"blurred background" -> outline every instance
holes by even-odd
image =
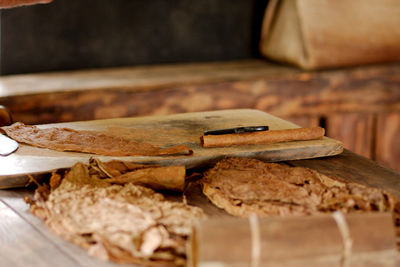
[[[105,0],[55,0],[50,4],[16,8],[1,11],[1,74],[11,74],[74,69],[168,63],[217,61],[238,59],[257,58],[260,54],[258,49],[261,27],[267,0],[204,0],[200,1],[178,0],[151,0],[145,1],[115,0],[111,1]]]
[[[271,1],[265,0],[205,0],[199,1],[179,0],[96,0],[55,0],[50,4],[1,10],[0,40],[0,104],[9,108],[15,120],[31,124],[58,122],[237,108],[256,108],[289,120],[303,127],[319,125],[326,128],[327,135],[342,141],[346,148],[396,170],[400,170],[400,66],[397,62],[400,56],[400,3],[393,0],[334,1],[304,0]]]

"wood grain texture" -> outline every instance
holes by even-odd
[[[1,216],[0,223],[0,250],[1,266],[13,266],[17,267],[36,266],[50,267],[57,266],[82,266],[69,256],[64,254],[55,244],[51,242],[31,225],[23,219],[10,208],[0,201],[0,212]]]
[[[312,127],[321,126],[320,123],[320,117],[316,116],[291,116],[293,117],[288,117],[284,118],[284,119],[294,123],[302,127]]]
[[[21,144],[17,151],[6,157],[0,157],[0,188],[23,186],[29,181],[27,174],[41,174],[50,172],[56,169],[72,167],[76,162],[87,163],[90,157],[94,156],[105,161],[116,159],[141,163],[148,163],[166,165],[183,165],[190,168],[207,165],[216,160],[228,155],[235,156],[254,157],[270,161],[277,161],[321,157],[335,155],[342,152],[342,143],[326,137],[317,140],[297,141],[268,144],[248,145],[212,148],[205,148],[200,145],[200,138],[204,131],[231,128],[242,126],[268,125],[271,130],[278,130],[296,128],[296,125],[261,111],[248,109],[237,109],[220,111],[187,113],[162,116],[152,116],[133,118],[125,118],[39,125],[43,128],[56,127],[65,127],[77,130],[108,131],[111,135],[115,129],[114,135],[141,142],[147,142],[160,147],[184,144],[193,150],[193,155],[189,156],[172,155],[168,156],[148,156],[120,157],[102,156],[85,153],[71,152],[63,152]]]
[[[326,117],[346,113],[375,114],[400,112],[400,64],[366,66],[335,70],[310,72],[257,60],[246,61],[135,67],[95,70],[5,76],[0,78],[0,105],[8,106],[15,121],[21,121],[30,124],[36,124],[125,117],[168,114],[236,108],[255,108],[283,118],[294,118],[299,125],[318,123],[314,118]],[[389,166],[395,166],[400,160],[397,156],[399,148],[391,147],[390,152],[385,152],[379,147],[381,155],[391,153],[385,160]],[[343,137],[349,148],[360,147],[355,143],[350,142],[358,137],[354,131]],[[362,148],[357,148],[357,152],[374,158],[374,150],[367,151]],[[365,132],[359,137],[365,140]]]
[[[114,69],[8,76],[0,78],[0,104],[8,106],[14,116],[14,120],[32,124],[146,115],[155,115],[236,108],[254,108],[266,111],[280,117],[303,116],[326,116],[338,112],[367,112],[400,111],[400,65],[365,66],[342,70],[335,70],[316,72],[306,72],[293,68],[276,65],[260,61],[245,61],[232,63],[207,63],[202,64]]]
[[[21,242],[28,238],[37,238],[37,242],[26,243],[23,248],[26,254],[26,258],[35,257],[34,253],[37,249],[41,251],[42,247],[48,247],[48,251],[45,250],[41,256],[42,260],[41,262],[20,261],[25,265],[14,265],[23,267],[32,266],[32,267],[59,266],[74,266],[97,267],[116,267],[121,265],[99,260],[88,255],[87,251],[64,239],[53,233],[41,220],[30,213],[28,204],[22,199],[25,197],[32,197],[34,189],[29,189],[7,190],[0,190],[0,206],[3,202],[15,212],[14,217],[18,221],[24,221],[30,228],[25,230],[15,226],[3,235],[0,238],[10,238],[14,235],[26,235],[27,237],[21,236]],[[12,257],[18,258],[18,247],[10,247],[8,251]],[[59,254],[63,255],[67,258],[64,263],[63,259]],[[0,222],[4,219],[2,211],[0,217]],[[15,266],[13,265],[0,265],[3,266]],[[54,251],[54,246],[58,251]],[[55,255],[52,254],[53,250]]]
[[[376,153],[376,160],[380,163],[392,168],[400,172],[400,113],[389,113],[387,114],[381,114],[377,116],[377,124],[376,147],[375,146]]]
[[[346,149],[339,155],[322,159],[302,160],[290,161],[289,164],[296,166],[301,166],[311,168],[329,176],[342,178],[346,181],[358,183],[367,186],[384,189],[393,193],[396,197],[400,199],[400,173],[380,165],[374,161],[353,153]]]
[[[356,153],[369,158],[372,158],[373,154],[373,150],[374,126],[374,114],[354,113],[344,113],[342,114],[335,114],[328,116],[326,120],[326,124],[327,136],[339,140],[343,143],[344,147]]]
[[[299,73],[300,71],[295,68],[270,64],[262,60],[243,60],[242,61],[199,63],[154,65],[131,67],[108,68],[87,70],[66,71],[31,74],[25,74],[2,76],[0,80],[1,88],[0,93],[0,97],[63,92],[78,91],[84,91],[102,89],[121,89],[137,91],[144,91],[153,90],[162,87],[172,87],[177,84],[194,85],[213,82],[222,82],[234,80],[252,79],[259,77],[272,77],[278,74],[282,74]]]

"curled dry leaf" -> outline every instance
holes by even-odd
[[[147,186],[157,190],[166,190],[183,191],[185,183],[185,166],[168,166],[170,167],[147,168],[134,171],[126,173],[111,179],[107,179],[108,182],[115,184],[121,184],[132,183]]]
[[[213,168],[206,173],[202,181],[203,185],[203,191],[212,202],[219,207],[224,209],[230,214],[238,216],[247,216],[254,212],[260,216],[279,215],[306,215],[340,210],[345,213],[355,211],[394,211],[399,205],[397,200],[391,193],[375,188],[370,188],[354,183],[347,183],[329,177],[310,169],[299,167],[291,167],[287,165],[274,163],[265,163],[256,159],[234,158],[229,158],[221,161]]]
[[[185,179],[186,170],[184,166],[168,166],[164,167],[155,165],[138,164],[120,161],[103,162],[97,159],[91,159],[90,164],[89,173],[100,178],[104,178],[104,181],[113,184],[118,184],[122,185],[127,183],[131,183],[150,187],[156,190],[161,190],[184,191]]]
[[[152,189],[130,183],[123,185],[113,185],[108,182],[109,178],[102,179],[98,173],[93,174],[93,165],[89,167],[78,162],[63,178],[58,187],[52,190],[47,199],[39,198],[31,203],[31,211],[37,216],[43,219],[47,225],[56,233],[88,250],[90,254],[104,260],[108,259],[121,263],[134,263],[158,266],[159,264],[176,265],[183,265],[185,261],[185,243],[192,224],[194,220],[206,217],[201,209],[178,202],[167,201],[162,195],[153,191]],[[125,169],[120,169],[120,173],[129,172],[129,168]]]
[[[139,169],[155,167],[159,167],[158,165],[140,164],[130,162],[115,160],[108,161],[106,162],[98,160],[100,159],[95,158],[91,158],[89,161],[91,169],[92,168],[93,168],[97,169],[103,173],[104,178],[112,178],[128,172],[134,171]]]

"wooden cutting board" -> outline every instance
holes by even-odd
[[[113,119],[38,125],[39,128],[58,127],[66,127],[78,130],[107,131],[111,133],[119,132],[119,136],[123,133],[124,137],[139,141],[147,142],[162,147],[166,147],[178,144],[185,144],[194,150],[194,154],[190,156],[148,156],[120,157],[100,156],[86,153],[68,152],[63,152],[40,148],[22,144],[16,152],[6,157],[0,157],[0,188],[6,188],[24,186],[28,181],[28,174],[36,175],[50,172],[57,169],[70,167],[77,162],[88,163],[89,157],[96,157],[105,161],[113,159],[143,163],[154,163],[162,165],[184,165],[188,168],[203,166],[212,163],[224,156],[234,156],[251,157],[271,161],[278,161],[321,157],[335,155],[341,153],[343,149],[341,142],[325,137],[320,140],[300,141],[260,145],[252,145],[217,148],[203,148],[200,144],[200,137],[204,131],[237,127],[242,126],[268,125],[271,130],[295,128],[299,126],[261,111],[249,109],[228,110],[179,114],[171,115]]]

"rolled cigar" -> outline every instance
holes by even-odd
[[[283,142],[309,140],[320,139],[324,136],[325,132],[324,128],[318,127],[313,127],[309,128],[300,128],[280,130],[274,130],[253,132],[236,134],[214,135],[204,135],[200,137],[201,145],[204,147],[219,147],[240,145],[261,144],[266,144]]]
[[[254,266],[270,266],[274,267],[295,266],[398,266],[398,253],[396,247],[395,231],[391,213],[370,213],[345,215],[339,212],[331,214],[307,216],[258,218],[254,216],[247,219],[239,218],[219,218],[203,220],[194,225],[190,237],[188,249],[188,267],[217,266],[231,267]]]

